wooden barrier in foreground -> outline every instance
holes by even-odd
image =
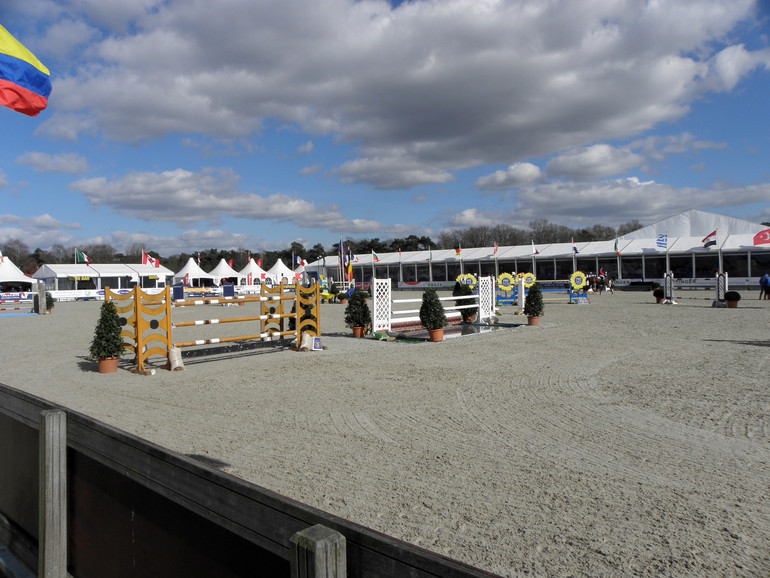
[[[38,558],[75,578],[110,576],[138,576],[238,578],[248,576],[315,578],[399,577],[426,578],[487,578],[493,575],[335,516],[217,470],[197,459],[173,452],[91,418],[0,383],[0,464],[13,464],[0,470],[0,542],[17,558],[40,576],[59,576],[44,573]],[[46,548],[37,514],[47,508],[52,524],[65,512],[67,533],[49,534],[55,544]],[[61,485],[46,494],[49,505],[40,508],[36,489],[57,481],[45,477],[66,477],[66,493]]]

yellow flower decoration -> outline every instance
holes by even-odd
[[[503,273],[498,276],[497,280],[498,288],[505,292],[510,292],[514,290],[516,281],[514,277],[509,273]]]
[[[571,285],[574,290],[578,290],[586,284],[587,280],[586,275],[578,270],[571,275],[570,279]]]
[[[459,275],[456,279],[457,282],[468,285],[473,289],[474,289],[477,283],[477,279],[474,275],[469,273],[470,274],[463,274]]]
[[[524,284],[527,289],[531,287],[536,281],[536,277],[534,273],[524,273],[523,278],[524,276]]]

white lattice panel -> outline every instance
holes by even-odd
[[[391,315],[392,311],[391,292],[391,279],[373,279],[373,291],[372,295],[374,303],[373,324],[373,331],[391,331]]]
[[[495,288],[493,278],[491,277],[482,277],[479,281],[479,320],[489,322],[493,316],[494,310],[494,302]]]

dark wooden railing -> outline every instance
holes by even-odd
[[[66,508],[66,530],[61,548],[68,573],[76,578],[160,576],[169,577],[311,576],[426,577],[468,578],[492,576],[485,572],[361,526],[257,486],[78,413],[0,383],[0,543],[35,572],[42,558],[38,547],[45,505],[39,506],[41,477],[54,470],[45,466],[47,452],[38,449],[46,438],[39,434],[42,413],[52,409],[66,412],[66,504],[53,504],[53,509]],[[339,559],[327,574],[307,567],[306,557],[331,543]]]

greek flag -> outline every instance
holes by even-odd
[[[657,247],[659,248],[666,249],[667,247],[667,234],[659,234],[657,238]]]

